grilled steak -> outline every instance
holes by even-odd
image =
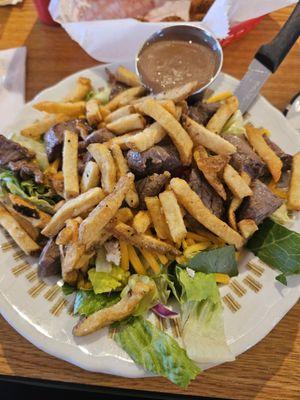
[[[233,144],[237,148],[237,152],[231,155],[231,159],[230,163],[234,168],[240,172],[243,170],[247,172],[252,178],[256,178],[262,176],[265,172],[265,164],[258,155],[254,152],[249,144],[244,137],[228,134],[223,136],[226,140]]]
[[[164,190],[165,186],[169,181],[171,176],[167,171],[162,174],[157,174],[155,173],[152,175],[137,181],[136,183],[136,187],[139,197],[139,202],[140,200],[139,207],[146,210],[145,197],[155,196]]]
[[[58,246],[53,239],[49,239],[47,243],[43,249],[40,255],[38,263],[38,275],[41,277],[47,277],[58,274],[61,270],[60,257],[59,247]]]
[[[86,137],[85,142],[86,146],[87,146],[92,143],[103,143],[111,139],[116,136],[112,133],[112,132],[105,128],[102,128],[91,133]]]
[[[87,136],[92,130],[92,129],[87,123],[84,119],[75,119],[68,121],[59,123],[55,125],[48,130],[44,136],[44,139],[46,147],[46,151],[48,158],[49,162],[53,162],[56,159],[61,157],[64,136],[64,132],[66,129],[76,133],[80,135],[81,132],[86,131],[84,132]]]
[[[0,166],[8,169],[20,175],[22,179],[34,178],[35,182],[40,184],[43,183],[43,174],[40,169],[38,165],[33,161],[35,154],[23,146],[9,139],[2,135],[0,135]]]
[[[188,116],[199,124],[206,125],[209,120],[218,109],[220,105],[219,103],[215,103],[207,104],[201,102],[203,101],[200,101],[188,107]]]
[[[248,197],[244,199],[238,211],[238,220],[246,219],[250,219],[254,220],[257,225],[274,212],[282,205],[283,201],[272,193],[266,185],[257,179],[252,182],[251,187],[253,195]]]
[[[273,142],[265,135],[264,134],[264,138],[267,143],[269,146],[276,154],[281,160],[283,164],[283,171],[286,171],[291,169],[292,161],[292,156],[284,152],[278,145]]]
[[[129,167],[133,173],[142,176],[146,176],[155,173],[162,173],[165,171],[173,172],[172,173],[181,168],[181,164],[180,159],[178,153],[176,149],[173,145],[156,145],[147,150],[143,152],[137,152],[132,150],[128,151],[127,155],[127,159]]]
[[[211,187],[202,174],[198,173],[197,169],[192,169],[189,178],[189,184],[192,190],[196,192],[201,199],[204,205],[215,215],[219,218],[221,218],[224,212],[224,204],[222,199],[212,187]]]

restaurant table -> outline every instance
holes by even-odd
[[[165,393],[173,394],[170,398],[177,399],[179,394],[237,399],[300,399],[300,337],[299,326],[300,304],[298,303],[282,320],[269,335],[254,347],[238,357],[236,361],[213,368],[204,372],[186,389],[180,389],[165,379],[157,377],[138,379],[131,379],[108,375],[87,372],[77,367],[55,358],[39,350],[18,334],[0,316],[0,378],[22,381],[30,377],[34,382],[54,383],[90,385],[113,388]],[[24,46],[28,48],[26,90],[26,99],[29,100],[43,89],[56,83],[65,77],[79,70],[95,66],[99,63],[87,55],[67,34],[61,27],[46,26],[39,22],[32,1],[25,0],[21,5],[0,7],[0,49]],[[224,65],[223,70],[237,78],[241,78],[259,46],[267,42],[275,35],[291,13],[293,7],[289,7],[265,17],[256,28],[247,35],[224,49]],[[300,90],[300,58],[298,41],[274,76],[270,78],[261,92],[277,109],[283,110],[294,95]]]

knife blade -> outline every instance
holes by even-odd
[[[255,100],[264,84],[271,74],[275,72],[289,51],[300,35],[300,0],[298,3],[294,9],[294,10],[282,28],[272,41],[260,47],[254,58],[250,64],[248,69],[234,93],[238,97],[239,103],[239,108],[243,114],[247,111]]]

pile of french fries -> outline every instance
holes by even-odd
[[[230,93],[214,96],[213,101],[220,101],[220,107],[205,127],[186,115],[187,104],[185,99],[197,89],[197,82],[190,82],[178,88],[155,95],[147,95],[137,76],[122,66],[115,71],[117,80],[130,86],[104,105],[95,98],[85,101],[86,96],[93,89],[89,78],[79,78],[74,91],[62,102],[44,101],[35,104],[34,108],[47,114],[45,118],[32,124],[21,131],[22,135],[39,140],[45,132],[56,123],[76,118],[86,118],[89,124],[98,128],[106,128],[117,136],[104,143],[93,143],[86,147],[93,159],[86,163],[82,177],[78,173],[78,134],[68,130],[64,132],[61,172],[57,170],[58,163],[51,166],[63,179],[64,189],[62,194],[64,198],[53,216],[48,218],[40,227],[42,235],[55,240],[60,249],[63,279],[73,285],[80,282],[98,248],[111,238],[118,239],[120,247],[122,268],[127,271],[130,265],[139,274],[146,274],[149,267],[157,275],[160,271],[160,264],[166,265],[172,260],[183,262],[198,252],[210,248],[230,244],[240,249],[246,241],[258,228],[253,220],[242,220],[237,223],[235,213],[245,197],[252,195],[250,176],[244,172],[240,174],[229,164],[231,155],[238,150],[220,135],[225,124],[238,109],[238,99]],[[146,197],[146,210],[139,209],[139,198],[135,185],[135,176],[130,172],[125,154],[126,150],[145,151],[168,136],[177,149],[183,167],[193,165],[201,171],[209,183],[224,200],[228,200],[228,193],[231,193],[227,222],[216,217],[206,206],[185,180],[175,176],[158,196]],[[275,182],[280,181],[282,162],[264,140],[260,130],[248,124],[246,128],[248,142],[266,163]],[[7,209],[0,206],[0,222],[8,231],[25,253],[32,253],[40,247]],[[289,208],[300,211],[300,153],[294,156],[292,176],[288,197]],[[184,216],[188,213],[202,225],[204,229],[193,232]]]

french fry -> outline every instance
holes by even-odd
[[[229,284],[230,280],[230,276],[226,274],[220,273],[214,273],[214,276],[217,283],[228,284]]]
[[[180,208],[177,201],[176,197],[172,191],[165,191],[159,194],[159,198],[169,229],[172,238],[175,243],[179,243],[186,237],[187,231],[183,219]]]
[[[193,155],[196,162],[198,168],[203,174],[208,182],[216,191],[223,200],[227,200],[227,195],[223,184],[220,179],[220,176],[222,176],[225,166],[228,164],[230,157],[227,155],[223,155],[208,156],[207,152],[203,146],[198,146]]]
[[[101,173],[101,185],[104,191],[108,194],[112,192],[115,186],[116,182],[116,167],[112,156],[110,150],[103,144],[97,143],[93,143],[88,146],[88,150],[92,156],[95,160],[98,166]]]
[[[98,103],[96,99],[91,99],[86,102],[86,117],[89,124],[89,125],[94,126],[98,124],[102,121],[102,117],[101,112],[100,112]]]
[[[133,267],[137,274],[146,275],[146,270],[143,265],[134,248],[131,244],[127,244],[129,260],[130,263]]]
[[[123,66],[119,66],[115,72],[115,74],[116,80],[125,84],[132,87],[139,86],[141,85],[141,83],[137,75],[133,72],[129,70]]]
[[[160,93],[154,96],[156,100],[171,100],[175,102],[176,103],[186,99],[189,96],[196,91],[199,85],[197,81],[193,81],[185,84],[179,87],[168,90]]]
[[[16,221],[26,233],[30,236],[32,240],[36,242],[39,239],[40,235],[40,229],[33,226],[29,220],[27,219],[22,215],[18,213],[13,209],[6,207],[7,210]]]
[[[144,94],[146,89],[142,86],[136,86],[123,91],[114,97],[110,102],[106,104],[105,108],[111,112],[116,110],[118,108],[127,105],[131,103],[131,101]]]
[[[39,120],[33,123],[25,128],[21,130],[21,135],[32,138],[38,140],[45,133],[54,125],[61,122],[66,121],[71,118],[70,117],[62,114],[58,114],[54,115],[48,116],[41,120]]]
[[[123,207],[118,210],[116,214],[116,217],[118,221],[126,223],[127,222],[132,220],[134,216],[130,208],[126,207]]]
[[[72,117],[77,117],[85,114],[85,102],[83,101],[77,102],[71,103],[73,102],[59,102],[47,101],[43,101],[33,105],[34,108],[40,111],[43,111],[50,114],[63,114]]]
[[[127,270],[129,269],[129,257],[127,243],[123,240],[119,240],[121,256],[121,261],[120,265],[122,269]]]
[[[133,227],[137,232],[138,233],[145,233],[149,227],[151,223],[150,217],[148,212],[143,210],[142,210],[138,212],[134,217],[132,225]]]
[[[124,157],[121,148],[116,144],[115,144],[111,146],[111,150],[116,164],[119,177],[126,175],[129,171],[129,167],[128,166],[127,161]],[[138,206],[139,202],[139,198],[137,193],[136,190],[134,182],[133,182],[131,187],[127,193],[125,198],[127,203],[130,207],[135,208]]]
[[[65,245],[69,242],[70,242],[73,236],[73,232],[71,227],[70,226],[66,226],[60,231],[56,238],[55,243],[58,245]]]
[[[234,195],[236,197],[243,199],[244,197],[251,196],[253,192],[249,186],[237,171],[229,164],[228,163],[225,167],[223,177],[225,182],[231,191]]]
[[[106,125],[107,129],[108,129],[117,135],[121,135],[125,133],[127,133],[134,130],[144,129],[146,122],[142,115],[141,115],[137,113],[133,113],[135,114],[130,114],[122,117],[109,123]]]
[[[71,198],[78,196],[79,192],[78,169],[77,165],[78,163],[78,136],[76,133],[66,130],[64,133],[63,156],[62,169],[64,180],[64,195],[65,199],[69,200]]]
[[[167,132],[176,147],[178,151],[183,165],[189,165],[191,161],[192,155],[193,142],[192,141],[188,134],[177,120],[157,102],[154,100],[150,99],[140,104],[138,108],[142,110],[141,111],[150,116],[158,122]]]
[[[250,219],[243,219],[237,223],[238,228],[244,238],[247,239],[251,236],[252,236],[254,232],[258,230],[258,226],[256,224],[254,220]]]
[[[112,193],[105,197],[98,205],[88,216],[81,224],[79,230],[79,243],[84,245],[88,251],[92,246],[96,245],[100,238],[101,240],[101,234],[104,228],[115,215],[121,206],[126,194],[130,188],[134,179],[133,174],[129,173],[125,176],[120,178],[114,189]]]
[[[144,249],[155,252],[164,254],[168,254],[176,256],[181,254],[181,252],[173,246],[169,244],[151,236],[146,234],[137,234],[135,230],[131,227],[123,223],[119,223],[112,227],[112,231],[115,236],[120,239],[124,239],[133,245],[139,248]]]
[[[159,198],[156,196],[152,197],[146,197],[145,200],[146,205],[150,215],[152,223],[157,235],[160,239],[170,239],[170,232],[161,205]]]
[[[300,211],[300,152],[299,152],[293,156],[292,168],[290,181],[288,195],[288,202],[287,204],[289,209],[294,210]]]
[[[76,86],[74,92],[70,94],[70,95],[66,100],[66,101],[73,102],[84,100],[85,98],[88,94],[93,88],[92,87],[91,80],[88,78],[84,77],[80,77],[77,79]]]
[[[25,254],[29,255],[38,252],[40,248],[26,232],[20,225],[6,209],[0,204],[0,224],[9,234],[19,247],[23,250]]]
[[[176,106],[175,109],[175,115],[174,115],[176,119],[177,120],[179,121],[181,117],[182,113],[182,107],[180,106]]]
[[[93,161],[88,161],[85,167],[81,180],[80,188],[82,193],[86,192],[90,189],[96,187],[100,185],[100,172],[97,163]]]
[[[219,93],[208,98],[203,101],[204,103],[209,104],[222,101],[227,99],[234,95],[233,94],[231,91],[225,91],[220,93]]]
[[[103,144],[109,148],[113,145],[116,144],[120,146],[122,150],[124,150],[128,149],[127,142],[135,133],[128,133],[121,136],[118,136],[113,138],[107,142],[106,142]]]
[[[51,237],[55,236],[64,226],[67,220],[78,216],[85,213],[90,210],[100,202],[105,196],[104,191],[100,188],[93,188],[73,199],[69,200],[62,205],[59,209],[52,217],[50,221],[43,230],[42,233],[44,236]]]
[[[236,96],[232,96],[228,98],[225,101],[211,118],[208,122],[206,128],[212,132],[219,134],[222,130],[223,127],[228,120],[238,109],[238,100]]]
[[[251,145],[261,158],[267,165],[270,172],[275,182],[278,182],[281,176],[282,167],[283,165],[281,160],[276,154],[269,146],[266,142],[260,130],[254,127],[249,123],[245,125],[248,140]]]
[[[157,261],[152,253],[144,249],[142,249],[140,250],[143,256],[155,274],[160,274],[160,267]]]
[[[229,244],[232,244],[239,248],[243,245],[244,241],[242,237],[235,231],[224,222],[218,218],[207,209],[202,202],[200,198],[190,187],[187,182],[179,178],[173,178],[170,183],[171,187],[175,194],[180,204],[199,222],[205,227],[219,237]]]
[[[210,131],[190,118],[186,117],[184,126],[186,130],[190,136],[195,146],[196,145],[201,145],[217,154],[224,155],[230,155],[236,152],[236,147],[230,143],[220,136]]]
[[[122,117],[127,116],[131,114],[135,113],[135,109],[134,109],[133,105],[127,105],[117,109],[113,112],[107,115],[105,119],[105,123],[107,124],[117,120],[121,118]]]
[[[156,254],[158,258],[161,263],[162,264],[164,265],[168,263],[169,260],[168,259],[164,254],[158,253]]]
[[[141,152],[146,150],[150,148],[163,139],[166,135],[166,131],[156,122],[155,122],[141,132],[135,134],[129,137],[125,142],[127,147],[132,150]]]
[[[171,114],[178,120],[177,115],[175,103],[171,100],[157,100],[158,103],[167,111]],[[138,111],[139,108],[139,104],[143,104],[141,103],[150,99],[152,98],[149,96],[144,97],[146,98],[139,99],[133,102],[133,104]]]
[[[229,225],[234,229],[237,231],[238,230],[236,222],[236,218],[235,213],[241,204],[243,199],[238,197],[233,197],[228,210],[228,217]],[[251,182],[251,177],[244,171],[242,171],[241,176],[245,183],[249,186]]]

